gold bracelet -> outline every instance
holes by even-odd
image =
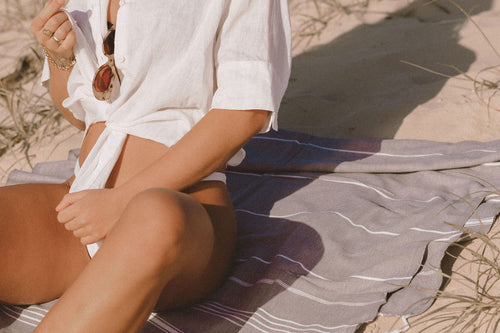
[[[46,49],[42,47],[42,52],[47,59],[49,63],[50,63],[56,68],[59,70],[68,71],[70,71],[75,64],[76,64],[76,60],[75,57],[71,58],[72,59],[66,58],[60,58],[66,61],[70,62],[66,64],[62,64],[55,61],[51,56]]]

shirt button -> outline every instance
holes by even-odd
[[[125,63],[126,59],[124,56],[121,55],[117,57],[116,60],[118,63],[123,63],[121,64]]]

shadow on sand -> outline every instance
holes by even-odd
[[[327,44],[319,46],[294,58],[291,79],[280,114],[280,127],[327,137],[372,138],[393,138],[405,117],[417,107],[435,97],[448,79],[400,62],[404,60],[454,76],[458,73],[444,64],[453,65],[466,73],[476,58],[475,53],[460,44],[459,31],[468,20],[456,7],[446,0],[436,1],[419,0],[389,15],[385,19],[373,24],[363,24],[345,33]],[[473,15],[491,9],[492,0],[459,0],[458,4]],[[327,28],[335,30],[335,24]]]

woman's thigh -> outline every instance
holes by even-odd
[[[213,246],[212,253],[201,274],[192,275],[188,266],[183,270],[171,281],[164,288],[157,303],[156,310],[165,310],[189,304],[208,294],[211,291],[218,286],[226,275],[231,263],[236,239],[236,223],[233,206],[227,189],[224,183],[216,182],[201,182],[188,190],[187,192],[200,203],[208,214],[210,220],[206,222],[212,224],[213,234]]]
[[[64,291],[77,277],[89,260],[85,246],[58,222],[55,207],[69,189],[68,184],[24,184],[22,185],[0,187],[0,302],[15,304],[30,304],[52,300],[60,296]]]

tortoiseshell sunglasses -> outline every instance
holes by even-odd
[[[111,98],[113,87],[113,80],[115,76],[117,77],[119,82],[121,82],[118,72],[115,65],[114,56],[115,34],[115,27],[113,24],[109,29],[103,41],[103,49],[104,55],[109,59],[106,63],[99,67],[99,68],[95,74],[92,84],[93,90],[94,95],[98,100],[109,101]]]

